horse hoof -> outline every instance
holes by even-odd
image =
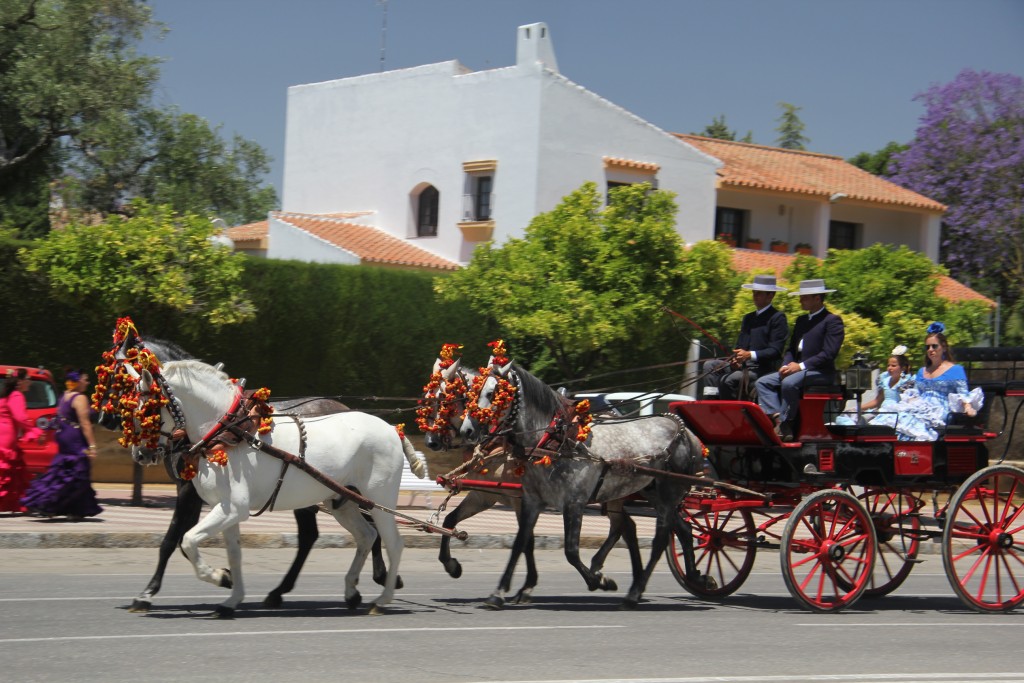
[[[372,616],[380,616],[386,614],[386,608],[375,603],[369,608],[368,614]]]
[[[621,604],[619,609],[625,611],[629,610],[630,611],[636,609],[639,603],[639,601],[632,599],[626,599]]]
[[[221,577],[218,583],[219,587],[226,588],[233,588],[233,586],[230,569],[223,568],[225,569],[221,569]]]
[[[445,569],[451,578],[457,579],[461,577],[463,570],[461,564],[456,560],[453,559],[449,562],[445,563]]]
[[[527,605],[532,603],[532,595],[529,591],[521,590],[512,598],[511,602],[515,604],[522,605]]]
[[[281,594],[272,592],[266,596],[263,602],[263,606],[266,608],[275,609],[281,608],[283,604],[283,598]]]
[[[617,586],[616,582],[612,579],[606,576],[602,576],[600,584],[600,588],[605,591],[617,591]]]
[[[149,612],[151,605],[149,601],[137,599],[134,599],[128,610],[129,612],[136,613],[144,613]]]
[[[395,589],[398,590],[404,588],[404,583],[402,580],[401,576],[397,576],[396,578]]]
[[[491,596],[483,602],[483,607],[494,610],[502,610],[504,606],[504,599],[498,596]]]
[[[346,599],[346,606],[351,610],[355,610],[361,606],[362,602],[361,594],[357,592],[350,597]]]
[[[215,609],[213,616],[218,619],[234,619],[235,609],[221,605],[218,605]]]

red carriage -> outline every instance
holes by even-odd
[[[720,486],[696,487],[684,500],[680,512],[693,527],[698,567],[712,581],[688,579],[680,559],[679,540],[673,539],[668,562],[679,583],[696,597],[719,600],[738,590],[752,570],[757,549],[780,549],[782,575],[791,594],[806,609],[823,612],[839,611],[865,596],[881,597],[897,589],[912,570],[924,543],[939,543],[945,571],[954,590],[966,605],[980,612],[1009,611],[1024,602],[1024,470],[999,461],[990,467],[987,443],[998,436],[979,419],[969,424],[950,424],[935,442],[898,441],[893,428],[877,426],[842,426],[831,424],[835,406],[849,397],[841,386],[807,388],[801,403],[801,423],[794,442],[782,442],[773,430],[773,424],[757,404],[743,401],[674,402],[670,407],[705,443]],[[985,390],[986,402],[1024,396],[1024,380],[1016,378],[1024,349],[960,349],[957,358],[969,366],[977,361],[1005,361],[997,377],[970,381]]]

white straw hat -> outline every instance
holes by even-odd
[[[753,283],[742,284],[742,288],[755,291],[782,292],[788,291],[787,289],[777,286],[776,281],[776,277],[772,275],[755,275]]]
[[[825,284],[823,279],[812,279],[808,280],[804,280],[800,282],[798,290],[788,294],[792,296],[823,294],[835,292],[837,290],[831,289],[826,289]]]

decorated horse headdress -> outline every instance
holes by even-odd
[[[461,372],[461,357],[456,358],[456,353],[464,347],[460,344],[444,343],[441,348],[428,383],[423,388],[423,396],[418,403],[416,423],[421,432],[436,434],[442,438],[450,438],[450,427],[467,393],[467,386]]]

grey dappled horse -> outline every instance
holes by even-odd
[[[448,391],[448,387],[459,380],[468,388],[479,372],[461,366],[461,357],[445,368],[441,368],[442,360],[439,356],[431,372],[439,375],[439,384],[434,390],[426,393],[421,402],[431,408],[424,440],[427,447],[435,451],[447,450],[460,429],[465,405],[465,394],[457,396]],[[613,501],[608,504],[609,535],[591,561],[590,572],[600,572],[608,555],[621,537],[626,542],[634,571],[643,570],[635,523],[624,510],[623,501]],[[446,515],[442,524],[444,528],[453,529],[461,522],[489,509],[499,503],[513,507],[518,518],[521,513],[520,497],[494,491],[470,489],[455,509]],[[538,580],[532,535],[523,550],[527,571],[523,586],[511,599],[512,603],[525,604],[529,602]],[[520,483],[520,476],[513,472],[517,464],[515,460],[505,456],[500,461],[489,465],[488,472],[479,476],[486,480]],[[459,578],[462,574],[462,564],[450,553],[451,538],[443,535],[440,543],[439,560],[452,578]],[[456,402],[445,421],[443,429],[436,429],[435,424],[442,401]],[[472,457],[472,447],[466,447],[465,457]]]
[[[568,424],[573,413],[572,403],[515,363],[495,364],[492,357],[491,374],[481,386],[477,403],[481,409],[489,409],[500,378],[516,387],[512,406],[504,414],[495,416],[494,434],[505,437],[526,466],[521,480],[523,495],[519,528],[507,566],[494,593],[487,600],[485,605],[499,609],[504,603],[519,555],[532,543],[535,523],[546,505],[563,512],[565,533],[564,546],[566,558],[582,575],[590,589],[615,590],[614,582],[583,564],[579,556],[579,542],[583,511],[587,504],[618,500],[642,491],[656,511],[656,529],[647,566],[638,571],[634,565],[633,581],[622,607],[631,608],[638,604],[653,570],[668,544],[670,532],[681,538],[688,575],[699,577],[693,561],[692,532],[678,514],[678,507],[690,484],[683,481],[640,474],[615,465],[637,460],[648,467],[693,476],[702,467],[702,446],[698,440],[675,416],[663,415],[617,421],[596,421],[585,444],[576,444],[569,435],[559,456],[550,458],[550,465],[530,461],[530,453],[557,416]],[[488,437],[485,426],[468,413],[459,433],[469,442],[478,443]]]

